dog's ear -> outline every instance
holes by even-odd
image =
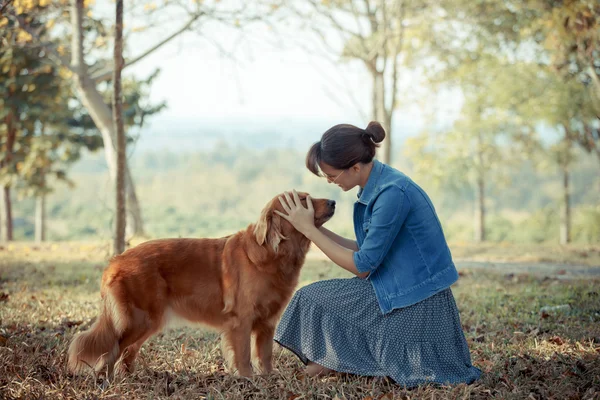
[[[254,233],[256,240],[259,245],[263,245],[266,241],[267,233],[271,224],[273,214],[271,210],[270,203],[262,211],[259,220],[256,224],[254,228]]]
[[[276,214],[272,214],[270,226],[268,230],[268,241],[271,246],[276,253],[278,251],[278,247],[280,242],[287,239],[281,232],[281,217]]]
[[[259,219],[254,228],[254,233],[257,243],[262,246],[266,241],[270,244],[275,252],[277,252],[279,243],[283,240],[287,239],[281,232],[281,217],[272,211],[272,204],[268,204],[262,211]]]

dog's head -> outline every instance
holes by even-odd
[[[267,243],[277,252],[281,241],[295,237],[305,237],[294,228],[292,224],[273,211],[277,210],[286,214],[279,200],[279,196],[283,197],[283,193],[274,197],[265,207],[262,211],[259,219],[254,228],[254,234],[259,245]],[[320,227],[334,215],[335,209],[335,201],[326,199],[311,199],[314,210],[314,220],[315,226]],[[308,194],[300,192],[298,194],[303,206],[307,207],[306,199]]]

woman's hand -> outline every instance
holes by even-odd
[[[277,210],[275,212],[290,222],[297,230],[305,235],[312,229],[316,229],[314,223],[314,210],[310,196],[306,197],[307,209],[303,206],[297,193],[294,189],[291,197],[288,192],[284,192],[285,198],[279,195],[279,200],[283,208],[287,214],[282,213]]]

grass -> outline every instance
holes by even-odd
[[[453,287],[474,364],[484,371],[482,379],[472,385],[440,386],[427,385],[408,390],[384,379],[341,375],[324,378],[308,378],[303,375],[301,363],[287,351],[276,347],[274,356],[275,374],[248,379],[238,378],[225,373],[217,333],[191,328],[171,330],[158,335],[146,343],[142,349],[136,372],[103,389],[101,378],[70,376],[66,371],[65,353],[73,333],[85,328],[97,313],[99,296],[99,281],[109,249],[103,245],[83,243],[36,246],[20,244],[0,249],[0,398],[69,398],[106,399],[110,398],[237,399],[406,399],[600,399],[600,280],[592,279],[567,281],[524,274],[504,274],[492,271],[464,270],[458,283]],[[349,276],[329,262],[313,259],[305,265],[301,278],[301,286],[320,279]],[[561,313],[539,313],[543,306],[570,304],[571,310]],[[487,257],[493,257],[495,249],[491,247]]]
[[[535,245],[529,244],[492,243],[476,244],[455,242],[450,245],[454,258],[458,260],[468,260],[477,261],[531,263],[546,263],[567,264],[587,266],[600,266],[600,245],[592,245],[574,244],[564,245],[542,244]]]

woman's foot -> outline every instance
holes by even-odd
[[[317,376],[321,376],[329,374],[333,372],[333,370],[332,370],[320,365],[313,362],[309,362],[306,367],[305,369],[305,373],[309,376],[313,377]]]

